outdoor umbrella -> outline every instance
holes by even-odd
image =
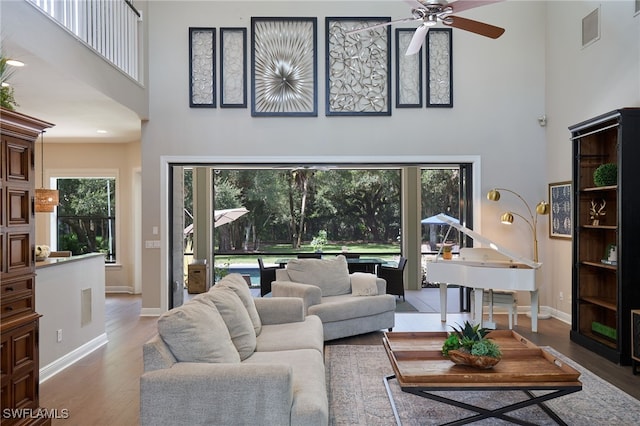
[[[214,227],[216,228],[223,225],[234,221],[249,212],[245,207],[241,207],[239,208],[227,209],[214,211]]]
[[[432,216],[421,220],[421,224],[428,224],[443,225],[448,223],[446,222],[437,217],[439,216],[443,216],[448,219],[456,223],[459,223],[459,220],[450,216],[444,214],[444,213],[440,213],[442,214]]]

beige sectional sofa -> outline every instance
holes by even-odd
[[[341,255],[324,259],[293,259],[288,262],[286,268],[276,270],[276,280],[272,284],[272,298],[294,297],[303,299],[306,314],[318,316],[323,321],[324,341],[386,329],[391,330],[395,323],[395,312],[396,304],[394,296],[386,294],[386,281],[372,274],[360,273],[349,274],[346,258]]]
[[[253,298],[243,278],[237,274],[230,274],[206,293],[201,294],[185,304],[162,315],[158,321],[158,333],[143,346],[144,371],[140,381],[140,420],[142,425],[326,425],[328,421],[328,406],[323,355],[323,326],[318,316],[305,316],[302,298]]]

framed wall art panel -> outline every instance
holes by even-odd
[[[453,107],[453,82],[452,78],[453,74],[452,65],[452,29],[430,28],[427,34],[427,107]]]
[[[220,28],[220,108],[247,108],[247,47],[246,38],[247,32],[246,28]]]
[[[251,73],[252,89],[251,93],[252,103],[252,116],[317,116],[317,18],[261,18],[253,17],[251,21],[252,25],[252,66]]]
[[[423,105],[423,51],[422,48],[419,53],[412,55],[404,55],[415,33],[415,29],[407,29],[397,28],[395,32],[396,37],[395,41],[396,49],[396,108],[421,108]]]
[[[190,107],[216,108],[216,80],[215,75],[216,63],[215,58],[216,32],[216,28],[189,27],[189,71],[190,75],[189,96]]]
[[[379,26],[390,21],[390,17],[370,17],[362,18],[326,17],[326,115],[391,115],[391,46],[391,26]],[[363,31],[351,32],[355,30]]]
[[[572,187],[571,181],[563,182],[549,184],[549,199],[550,205],[549,228],[549,234],[550,238],[570,239],[572,236]]]

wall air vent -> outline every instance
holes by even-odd
[[[582,47],[584,48],[592,44],[597,41],[600,37],[600,7],[595,9],[582,19]]]

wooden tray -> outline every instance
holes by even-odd
[[[578,380],[580,373],[511,330],[496,330],[487,335],[496,341],[503,353],[502,360],[491,369],[483,370],[467,366],[456,365],[442,355],[441,348],[449,333],[443,332],[385,332],[383,343],[399,383],[403,386],[472,388],[471,387],[532,387],[580,385]]]

